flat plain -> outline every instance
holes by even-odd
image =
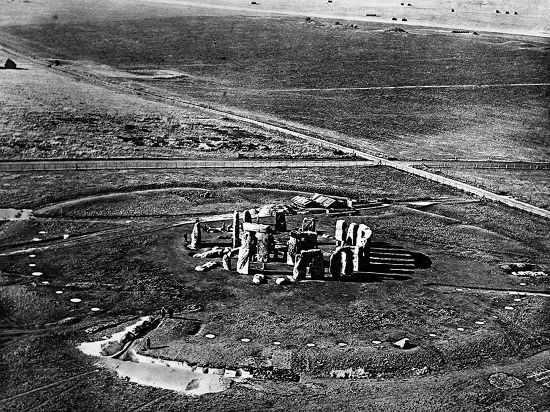
[[[0,208],[32,209],[32,219],[7,221],[0,225],[0,410],[237,411],[248,410],[543,411],[550,407],[546,377],[550,369],[549,276],[521,276],[501,265],[521,262],[547,274],[550,269],[548,221],[385,166],[311,168],[249,168],[4,172],[0,176]],[[211,0],[217,7],[193,7],[192,2],[54,1],[4,2],[5,14],[0,13],[1,50],[24,70],[0,70],[1,159],[132,157],[136,158],[340,158],[342,154],[299,139],[185,105],[185,101],[300,131],[353,148],[401,160],[458,158],[524,162],[548,162],[548,50],[547,38],[484,32],[478,28],[494,29],[505,16],[493,14],[496,3],[490,1],[466,34],[450,32],[457,23],[447,6],[424,0],[413,4],[310,2],[311,17],[304,13],[306,2],[259,1],[256,8],[249,2]],[[343,281],[307,281],[279,287],[274,279],[293,270],[281,261],[252,269],[267,276],[267,284],[253,285],[250,277],[216,267],[206,273],[193,270],[206,260],[192,256],[215,245],[229,246],[231,212],[287,203],[296,194],[318,193],[368,200],[377,205],[345,219],[370,226],[374,232],[373,252],[380,263],[395,255],[408,263],[384,263]],[[161,307],[174,307],[176,314],[151,333],[152,349],[136,341],[137,354],[162,362],[177,361],[208,371],[247,369],[254,376],[223,391],[195,396],[137,383],[77,349],[80,342],[101,340],[146,315],[159,315]],[[505,191],[543,207],[549,196],[545,171],[445,169],[442,173],[497,191]],[[334,248],[335,215],[316,214],[320,247],[327,259]],[[520,31],[532,20],[532,31],[544,31],[544,24],[518,2],[518,22],[507,25],[508,32]],[[196,218],[205,221],[204,247],[194,252],[185,244]],[[389,19],[397,9],[412,22],[398,25]],[[288,229],[299,229],[303,215],[288,215]],[[360,6],[362,16],[375,10],[384,18],[351,19]],[[408,337],[413,347],[402,350],[391,343]],[[480,4],[468,1],[460,4],[474,16]],[[433,15],[442,28],[421,26]],[[495,384],[495,376],[504,376],[509,385]],[[271,6],[289,14],[265,13]]]

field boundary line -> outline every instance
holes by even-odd
[[[257,89],[257,91],[279,93],[317,92],[360,91],[392,90],[437,89],[482,89],[487,88],[510,87],[545,87],[550,86],[550,83],[501,83],[499,84],[469,84],[447,85],[413,85],[391,86],[376,86],[354,87],[315,88],[300,88],[278,89]]]
[[[261,159],[225,160],[185,160],[168,158],[163,160],[153,159],[76,159],[58,159],[46,160],[40,159],[16,160],[0,159],[0,171],[24,172],[29,171],[76,171],[99,170],[140,169],[158,169],[223,168],[252,168],[256,167],[271,168],[338,167],[361,166],[375,166],[373,162],[368,160],[334,159],[329,160],[323,159],[270,160]]]

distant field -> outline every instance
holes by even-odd
[[[206,4],[212,7],[211,10],[221,9],[227,12],[235,10],[248,13],[269,12],[277,12],[287,14],[297,14],[345,19],[351,18],[374,21],[391,22],[393,17],[403,24],[426,25],[512,33],[527,33],[548,34],[550,30],[550,4],[545,0],[509,0],[504,2],[500,0],[418,0],[402,2],[398,0],[340,0],[336,1],[318,0],[266,0],[255,2],[244,0],[142,0],[141,4],[168,4],[175,5]],[[404,24],[402,19],[406,19]]]
[[[42,56],[99,62],[127,71],[139,69],[175,69],[193,76],[166,80],[150,80],[151,84],[182,95],[268,115],[342,133],[351,137],[346,143],[362,149],[404,158],[468,157],[523,160],[548,160],[550,154],[546,142],[549,125],[547,104],[549,87],[498,87],[482,89],[407,89],[347,91],[298,91],[293,89],[313,89],[383,86],[543,83],[549,82],[548,64],[550,52],[545,40],[465,34],[455,34],[412,28],[410,33],[388,33],[383,30],[389,26],[373,23],[359,23],[359,29],[334,25],[334,21],[306,23],[303,18],[223,17],[193,15],[170,18],[156,18],[110,22],[53,23],[5,28],[9,33],[27,40],[26,47],[41,51]]]
[[[443,175],[462,181],[499,193],[504,193],[536,206],[543,208],[550,208],[550,172],[547,170],[513,170],[491,169],[456,169],[450,168],[441,170]]]

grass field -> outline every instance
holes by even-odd
[[[549,81],[547,66],[549,54],[545,41],[532,38],[460,35],[412,28],[408,34],[384,32],[385,25],[364,22],[359,29],[337,26],[331,20],[317,24],[294,18],[192,16],[121,21],[65,23],[5,27],[9,33],[30,42],[27,46],[43,56],[98,62],[123,70],[176,69],[191,76],[169,80],[155,80],[151,84],[182,95],[231,107],[254,111],[346,135],[346,142],[356,147],[403,158],[463,157],[530,160],[547,160],[548,87],[498,87],[483,89],[397,89],[381,90],[299,91],[305,89],[347,88],[378,86],[544,83]]]
[[[495,361],[512,364],[515,357],[527,357],[515,374],[525,376],[525,368],[533,368],[529,355],[549,343],[546,297],[523,297],[519,303],[502,290],[515,290],[523,279],[507,275],[497,266],[504,261],[528,261],[548,266],[548,235],[540,218],[524,216],[519,223],[515,212],[491,203],[460,203],[468,198],[460,198],[421,210],[396,205],[349,219],[365,222],[374,229],[376,244],[398,246],[425,256],[423,265],[412,274],[381,279],[358,277],[350,282],[307,283],[279,288],[272,282],[257,287],[247,277],[217,269],[202,274],[192,270],[199,262],[182,244],[183,233],[189,233],[189,226],[111,240],[99,238],[92,244],[75,245],[37,252],[34,259],[26,255],[0,257],[2,318],[12,329],[26,327],[26,335],[3,335],[4,374],[10,377],[4,391],[9,396],[42,385],[57,383],[50,392],[6,400],[10,408],[33,407],[43,402],[55,404],[58,410],[70,410],[85,397],[89,410],[136,407],[159,396],[166,397],[152,408],[161,411],[165,406],[235,411],[245,402],[253,410],[288,408],[287,391],[293,391],[292,404],[299,409],[308,408],[308,397],[323,394],[325,408],[333,409],[354,391],[368,391],[375,387],[387,394],[409,381],[409,408],[428,410],[416,404],[418,396],[433,404],[427,409],[436,410],[453,398],[474,408],[509,398],[505,391],[498,398],[468,399],[465,390],[455,392],[449,389],[458,382],[469,381],[478,392],[491,396],[491,390],[482,381]],[[151,336],[157,348],[147,354],[214,366],[240,366],[260,368],[263,363],[282,354],[290,355],[292,371],[302,375],[302,381],[292,385],[256,380],[250,386],[237,386],[220,395],[207,395],[197,400],[116,380],[111,372],[98,368],[74,347],[80,341],[99,338],[109,330],[90,335],[83,332],[86,328],[157,311],[162,306],[174,306],[179,317],[198,319],[201,333],[188,335],[176,328],[165,333],[160,329]],[[201,197],[201,190],[183,188],[172,191],[146,194],[132,193],[113,197],[57,206],[67,212],[65,219],[75,218],[72,231],[78,231],[78,220],[92,213],[106,218],[131,218],[139,229],[155,228],[157,223],[135,217],[151,211],[169,216],[192,200],[213,213],[270,201],[285,202],[285,195],[278,192],[210,188],[211,197]],[[51,189],[44,177],[29,186],[25,198],[36,206],[64,199],[70,192],[73,198],[110,191],[136,189],[148,173],[140,172],[110,174],[93,172],[87,177],[88,187],[81,185],[82,175],[64,174],[66,193],[47,194]],[[379,186],[378,191],[401,198],[410,193],[390,180],[394,171],[377,168],[378,182],[371,180],[367,169],[349,177],[355,192]],[[329,171],[323,176],[317,170],[293,171],[320,189],[344,185],[342,178]],[[328,378],[332,369],[364,368],[369,379],[345,382]],[[67,228],[31,221],[19,223],[18,233],[26,239],[31,232],[46,229],[52,235]],[[518,392],[530,399],[529,405],[547,405],[534,384]],[[410,351],[399,351],[386,343],[408,336],[418,347]],[[548,288],[547,279],[530,279],[524,290],[543,291]],[[331,234],[334,217],[320,215],[318,229]],[[369,401],[362,396],[349,402],[358,408],[383,402],[376,395]],[[31,260],[44,274],[45,286],[28,274]],[[265,183],[284,171],[269,170],[262,174],[249,171]],[[155,180],[167,182],[169,177],[182,184],[181,173],[159,174]],[[289,228],[299,227],[302,216],[289,216]],[[210,234],[205,234],[205,242],[228,242]],[[440,400],[431,400],[432,389],[441,388]],[[83,373],[91,374],[67,383],[63,380]],[[415,371],[427,366],[427,376],[417,377]],[[218,335],[214,341],[204,341],[206,332]],[[13,184],[17,179],[34,180],[20,174],[9,181]],[[70,315],[73,325],[57,323]],[[78,305],[68,301],[75,296],[83,300]],[[253,340],[248,345],[239,341],[243,336]],[[344,350],[335,344],[342,341],[349,344]],[[377,349],[372,340],[387,342]],[[282,342],[280,349],[272,346],[274,339]],[[326,242],[321,242],[324,250],[333,248]],[[91,307],[101,307],[101,312],[90,312]],[[189,314],[188,307],[203,309]],[[512,304],[514,312],[503,309]],[[314,349],[304,346],[314,341]],[[7,236],[14,240],[15,230]],[[399,377],[416,377],[402,381]]]
[[[532,263],[541,270],[550,271],[550,238],[547,219],[474,198],[452,189],[384,166],[348,168],[268,168],[173,170],[138,170],[7,173],[0,174],[0,208],[32,208],[36,218],[0,224],[0,409],[75,411],[336,411],[543,411],[550,407],[546,386],[528,376],[550,369],[549,276],[527,277],[507,273],[499,265],[512,262]],[[0,155],[5,158],[131,156],[235,157],[241,152],[251,156],[327,157],[335,153],[259,129],[148,98],[141,90],[183,97],[306,131],[359,149],[403,159],[460,157],[548,161],[548,86],[346,90],[351,87],[531,83],[548,83],[550,50],[545,39],[510,35],[452,34],[447,30],[403,26],[409,33],[386,32],[390,26],[378,23],[341,21],[295,17],[270,17],[254,12],[250,1],[223,0],[228,6],[242,4],[246,12],[135,1],[6,0],[0,7],[0,42],[39,59],[61,59],[61,66],[134,88],[128,94],[82,76],[75,77],[22,58],[23,71],[0,71]],[[192,231],[187,221],[271,203],[288,203],[296,191],[381,200],[385,205],[346,219],[367,224],[374,231],[373,250],[380,260],[402,252],[414,265],[376,264],[346,281],[303,282],[279,287],[273,280],[291,271],[283,262],[268,262],[267,284],[254,285],[250,277],[216,268],[204,273],[193,270],[200,263],[182,239]],[[222,392],[195,397],[129,382],[77,349],[80,342],[103,339],[144,315],[157,314],[162,306],[173,306],[177,316],[150,334],[154,348],[140,353],[213,367],[252,367],[256,377]],[[452,176],[495,190],[532,194],[541,207],[548,197],[543,173],[474,170]],[[445,3],[423,0],[404,7],[374,0],[360,6],[402,11],[410,20],[431,14],[424,6],[447,8],[438,21],[451,24],[454,17]],[[488,0],[476,23],[494,25],[509,17],[508,29],[518,28],[510,16],[493,14],[496,1]],[[512,390],[498,389],[489,380],[496,371],[511,375],[524,385]],[[319,233],[333,235],[336,216],[317,215]],[[230,243],[230,233],[203,233],[206,246]],[[224,140],[228,145],[217,151],[201,151],[198,144]],[[320,235],[319,243],[327,261],[335,240]],[[334,0],[334,9],[349,13],[359,2]],[[399,350],[392,343],[407,336],[416,348]],[[272,380],[278,367],[300,381]],[[300,227],[303,215],[287,216],[289,230]],[[311,1],[311,12],[332,7],[325,0]],[[260,9],[282,4],[279,0],[260,0]],[[280,6],[291,11],[304,6],[305,0]],[[152,78],[159,73],[176,73],[169,78]],[[477,0],[468,0],[460,5],[478,7]],[[466,13],[457,6],[457,20]],[[285,244],[288,233],[276,235]]]
[[[550,178],[548,170],[513,170],[491,169],[456,169],[450,168],[441,170],[443,174],[452,178],[482,187],[494,192],[501,193],[515,197],[523,201],[542,208],[550,208]]]
[[[57,158],[138,157],[170,157],[203,158],[271,157],[297,158],[333,156],[332,152],[298,139],[235,122],[194,110],[146,100],[135,95],[128,95],[65,77],[34,64],[23,71],[3,71],[0,81],[0,98],[5,102],[0,109],[0,156],[6,159]]]
[[[248,187],[282,189],[313,192],[320,192],[357,198],[417,199],[434,197],[460,195],[459,191],[386,167],[359,167],[342,173],[341,168],[296,168],[286,170],[275,168],[262,169],[250,168],[228,169],[209,169],[207,175],[203,169],[180,171],[147,171],[139,170],[68,172],[36,174],[30,173],[2,173],[0,180],[3,185],[2,199],[0,203],[2,207],[39,208],[49,204],[86,196],[138,190],[188,186],[214,190],[229,187]],[[63,186],[58,185],[60,180],[64,182]]]

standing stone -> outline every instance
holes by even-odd
[[[369,263],[370,253],[370,243],[372,235],[372,231],[367,225],[361,224],[358,229],[357,240],[354,249],[353,263],[353,267],[354,271],[360,271],[363,267]]]
[[[231,265],[231,252],[228,252],[223,255],[222,260],[223,269],[229,271],[231,271],[232,270]]]
[[[232,236],[232,247],[234,248],[239,247],[241,242],[240,237],[240,218],[239,213],[238,211],[234,211],[233,217]]]
[[[300,235],[300,240],[299,249],[302,250],[309,250],[318,248],[318,237],[317,232],[313,231],[308,231],[306,232],[301,232]]]
[[[254,235],[249,232],[244,232],[242,236],[242,243],[239,251],[237,263],[237,272],[241,274],[249,274],[250,268],[250,261],[254,236]]]
[[[339,219],[336,223],[335,235],[334,236],[336,240],[337,244],[337,246],[341,246],[345,243],[347,235],[347,221],[343,219]]]
[[[349,246],[342,247],[338,247],[331,256],[329,265],[329,269],[330,273],[333,278],[339,278],[342,276],[348,276],[352,275],[353,271],[353,252]]]
[[[339,247],[332,254],[329,261],[329,273],[330,273],[332,277],[336,279],[340,277],[342,268],[342,253]]]
[[[310,250],[302,250],[296,257],[296,262],[293,271],[293,279],[298,280],[305,278],[308,267],[311,278],[316,279],[320,279],[324,278],[324,261],[322,251],[319,249],[314,249]]]
[[[351,276],[353,273],[354,267],[353,252],[350,247],[344,247],[341,251],[341,275],[344,276]]]
[[[309,261],[308,257],[303,256],[302,253],[298,253],[295,258],[295,262],[293,270],[293,279],[296,280],[300,280],[305,278],[306,276],[306,272],[308,265]]]
[[[281,211],[275,211],[275,231],[280,232],[286,232],[287,228],[286,221],[286,216],[285,212]]]
[[[304,232],[315,232],[316,230],[316,219],[314,218],[307,218],[307,217],[303,219],[301,230]]]
[[[287,264],[292,266],[295,264],[295,260],[296,256],[299,252],[299,245],[298,232],[294,231],[290,231],[290,236],[288,241],[287,260]]]
[[[191,236],[191,242],[189,247],[192,249],[195,249],[201,246],[201,226],[200,222],[196,222],[194,225]]]
[[[268,253],[269,259],[273,259],[274,261],[277,257],[277,254],[275,249],[276,245],[275,239],[272,233],[268,233],[267,236],[267,243]]]
[[[9,58],[5,61],[4,65],[4,69],[10,69],[14,70],[17,69],[17,66],[15,62]]]
[[[355,246],[357,238],[358,228],[360,227],[354,222],[349,225],[345,242],[345,245],[350,246]]]
[[[309,267],[309,272],[312,279],[323,279],[325,275],[325,269],[323,253],[320,249],[314,249],[311,254],[311,259]]]
[[[274,260],[278,261],[282,261],[286,262],[287,260],[287,254],[288,246],[286,245],[281,244],[277,244],[275,245],[274,254]]]
[[[263,264],[267,263],[269,259],[269,234],[265,233],[256,233],[257,245],[257,261]]]
[[[251,214],[249,210],[245,210],[243,214],[243,222],[251,223],[252,221],[252,219]]]

